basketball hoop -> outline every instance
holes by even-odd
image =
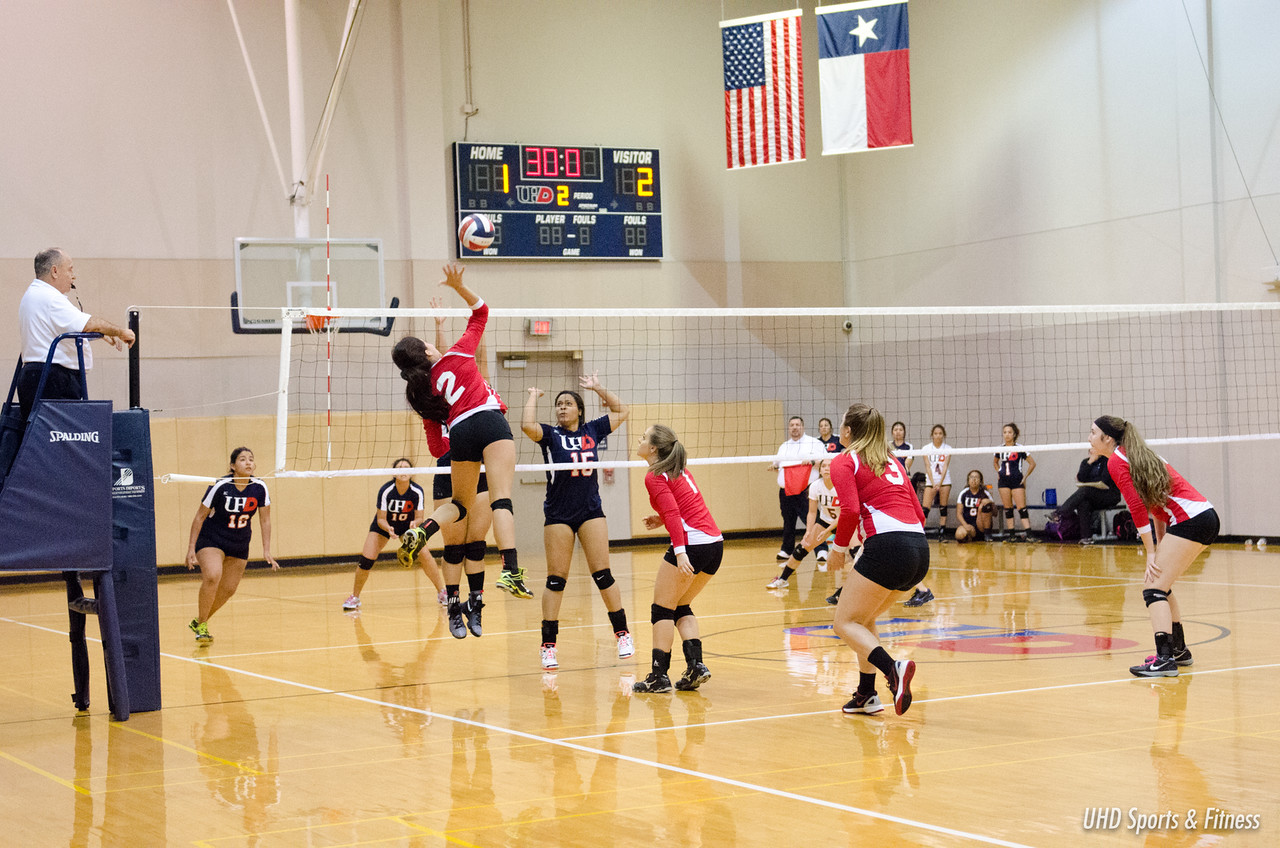
[[[336,327],[335,320],[332,316],[316,314],[307,314],[305,317],[305,323],[307,328],[311,333],[316,334],[327,331],[330,331]]]

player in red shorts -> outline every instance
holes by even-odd
[[[835,614],[834,630],[859,656],[860,683],[851,700],[843,707],[844,713],[877,713],[884,710],[875,689],[875,670],[885,674],[899,716],[909,708],[911,701],[910,684],[916,668],[913,660],[894,660],[879,644],[875,621],[896,601],[896,593],[909,590],[921,582],[929,570],[929,549],[924,533],[924,513],[902,461],[888,453],[883,416],[876,408],[854,403],[845,414],[840,440],[849,447],[832,462],[831,474],[841,506],[830,563],[833,570],[843,566],[846,551],[860,519],[864,540],[861,554],[844,584]]]

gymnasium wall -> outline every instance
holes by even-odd
[[[1189,0],[1184,4],[1115,0],[978,0],[961,4],[916,1],[911,17],[915,147],[850,156],[822,157],[814,3],[804,2],[809,161],[734,173],[724,171],[718,19],[777,11],[764,1],[616,3],[609,0],[471,0],[472,119],[464,124],[461,2],[390,0],[368,6],[322,168],[332,177],[333,235],[382,237],[388,254],[388,296],[424,306],[453,250],[448,144],[459,139],[647,146],[663,150],[666,260],[652,264],[475,263],[473,282],[485,297],[504,306],[750,306],[1184,302],[1272,300],[1261,269],[1276,263],[1263,231],[1279,224],[1280,14],[1269,0]],[[85,307],[119,322],[130,305],[143,305],[143,400],[162,419],[249,419],[272,412],[277,338],[233,336],[223,309],[234,286],[231,245],[236,236],[289,237],[295,232],[225,4],[11,0],[0,12],[0,295],[12,316],[39,248],[59,244],[75,257]],[[1186,449],[1184,470],[1222,507],[1227,533],[1278,532],[1271,503],[1280,495],[1280,458],[1265,444]],[[282,2],[237,2],[236,7],[285,171],[290,170]],[[308,142],[330,83],[346,2],[317,0],[302,5],[303,70]],[[91,385],[95,395],[126,401],[124,356],[100,350]],[[215,462],[162,470],[216,473],[232,445],[214,427],[206,447]],[[1193,36],[1207,62],[1219,101],[1211,102]],[[312,234],[323,235],[323,208],[312,206]],[[1076,462],[1063,460],[1061,492]]]

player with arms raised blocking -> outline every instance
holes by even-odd
[[[361,607],[360,594],[379,555],[391,537],[400,537],[422,522],[425,512],[425,494],[421,486],[414,482],[410,473],[396,475],[380,488],[375,500],[376,512],[370,526],[354,576],[352,594],[341,604],[344,611],[358,611]],[[412,557],[401,555],[399,558],[403,567],[411,567],[415,561],[437,589],[438,596],[443,603],[445,597],[443,581],[438,567],[430,552],[423,548]],[[393,463],[393,468],[411,468],[413,464],[408,458],[401,457]]]
[[[895,660],[880,646],[876,629],[876,619],[894,603],[896,592],[906,591],[921,582],[929,570],[929,549],[924,533],[924,514],[903,464],[888,453],[882,413],[866,404],[854,404],[848,408],[842,426],[841,441],[850,447],[832,462],[831,474],[841,506],[834,546],[830,558],[833,569],[843,566],[846,551],[860,519],[864,538],[861,554],[844,584],[835,614],[834,630],[857,653],[860,674],[858,687],[843,712],[874,714],[884,710],[875,689],[875,671],[880,670],[887,679],[897,714],[902,715],[912,703],[910,685],[916,668],[913,660]]]
[[[1146,567],[1143,594],[1154,632],[1156,654],[1129,670],[1137,677],[1177,676],[1179,666],[1189,666],[1194,662],[1185,640],[1178,603],[1172,594],[1173,585],[1201,552],[1216,540],[1221,523],[1213,505],[1147,445],[1133,424],[1115,416],[1101,416],[1092,424],[1089,441],[1091,448],[1108,459],[1107,469],[1125,499],[1146,552]],[[1154,534],[1151,519],[1156,522]]]
[[[596,468],[547,471],[547,491],[544,506],[544,539],[547,562],[546,592],[542,595],[542,638],[540,652],[542,668],[549,670],[558,668],[557,646],[559,613],[573,552],[575,537],[582,545],[588,568],[605,604],[617,644],[619,660],[634,656],[634,646],[620,592],[609,566],[608,530],[600,495]],[[530,386],[521,424],[522,432],[541,447],[544,460],[550,464],[592,462],[607,445],[607,437],[628,418],[629,408],[614,394],[600,384],[597,373],[580,378],[581,388],[593,390],[609,410],[606,414],[585,422],[585,406],[582,396],[571,390],[561,391],[555,398],[556,425],[538,424],[535,405],[543,390]]]
[[[280,567],[271,554],[270,498],[264,482],[253,475],[256,465],[252,451],[246,447],[238,447],[231,453],[229,473],[208,488],[193,520],[186,563],[188,570],[199,568],[202,580],[198,598],[198,616],[188,624],[199,644],[214,641],[208,630],[208,621],[234,594],[246,568],[252,534],[251,519],[256,513],[261,527],[264,558],[274,570]]]
[[[669,427],[655,423],[640,436],[636,453],[650,465],[644,480],[651,504],[657,514],[646,517],[644,522],[647,529],[666,528],[672,541],[656,576],[651,617],[653,625],[652,670],[646,679],[633,684],[633,691],[643,693],[671,692],[672,686],[668,674],[675,631],[680,632],[687,668],[674,687],[685,692],[695,690],[710,678],[711,672],[703,662],[698,623],[689,605],[720,567],[723,554],[723,538],[686,466],[686,450]]]
[[[482,376],[475,357],[487,320],[489,307],[462,282],[463,268],[455,263],[445,267],[443,285],[456,291],[473,310],[462,337],[444,354],[434,345],[415,337],[406,337],[396,344],[392,357],[406,383],[406,400],[423,419],[445,422],[449,430],[453,500],[438,507],[421,526],[426,541],[443,525],[468,520],[468,513],[475,501],[482,461],[486,469],[495,534],[505,571],[498,585],[521,597],[533,597],[524,586],[524,571],[518,567],[511,496],[516,455],[514,439],[503,412],[502,400]],[[469,619],[483,607],[482,590],[471,590],[467,603]],[[451,625],[459,611],[459,602],[450,597],[449,614]]]

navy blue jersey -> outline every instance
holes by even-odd
[[[827,453],[832,454],[839,454],[843,449],[837,435],[834,434],[826,439],[819,437],[818,439],[824,446]]]
[[[547,492],[544,508],[545,517],[549,520],[571,521],[581,514],[601,510],[601,505],[596,469],[547,470]],[[609,416],[607,414],[587,423],[574,432],[557,426],[542,424],[542,437],[539,442],[546,463],[573,463],[598,461],[600,451],[607,449],[607,437],[611,431]]]
[[[199,536],[209,546],[219,547],[229,554],[245,558],[252,535],[250,522],[259,508],[271,506],[266,486],[260,478],[252,477],[243,489],[237,487],[232,476],[227,476],[220,479],[208,488],[202,501],[203,506],[213,511],[202,524]]]
[[[393,478],[381,487],[376,498],[377,509],[386,512],[387,521],[393,529],[396,535],[402,535],[409,527],[417,511],[425,507],[425,495],[423,489],[416,483],[411,481],[406,492],[402,494],[397,491],[396,482]]]
[[[998,472],[1000,478],[1010,480],[1021,480],[1023,475],[1022,466],[1028,455],[1025,451],[1021,449],[1021,445],[1016,445],[1005,449],[995,455],[1000,460]]]
[[[991,501],[989,492],[983,487],[975,494],[966,486],[961,492],[957,501],[958,507],[966,523],[977,526],[977,517],[983,501]]]

